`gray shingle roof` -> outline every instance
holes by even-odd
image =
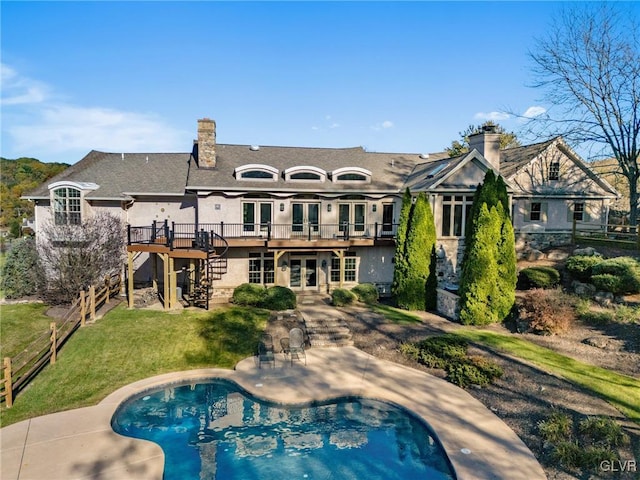
[[[557,138],[553,138],[544,142],[518,147],[500,150],[500,174],[507,179],[513,176],[520,167],[527,164],[550,146]]]

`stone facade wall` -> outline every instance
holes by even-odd
[[[515,232],[516,251],[519,258],[526,258],[531,251],[543,251],[553,247],[572,245],[572,232],[561,231],[563,232]]]
[[[454,320],[458,320],[459,316],[459,296],[451,292],[441,289],[437,289],[437,309],[438,313],[446,317]]]

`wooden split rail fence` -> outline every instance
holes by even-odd
[[[95,321],[97,310],[121,292],[122,282],[120,274],[105,277],[104,283],[100,287],[91,286],[88,291],[82,291],[59,322],[50,322],[49,331],[45,332],[22,351],[14,357],[5,357],[0,395],[0,401],[5,400],[7,408],[12,407],[15,396],[20,391],[42,370],[47,363],[52,364],[56,362],[57,354],[61,347],[78,328],[84,326],[87,321]]]

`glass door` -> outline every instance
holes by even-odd
[[[295,236],[306,237],[310,236],[312,234],[317,234],[319,230],[319,215],[320,203],[292,203],[292,231]]]
[[[290,288],[297,290],[312,290],[317,289],[318,284],[317,279],[317,258],[304,257],[302,258],[292,258],[290,261]]]

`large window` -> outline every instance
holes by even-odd
[[[473,201],[473,195],[444,195],[442,203],[442,218],[441,235],[445,237],[451,236],[460,237],[465,235],[465,226]]]
[[[272,221],[272,204],[269,202],[245,202],[243,205],[243,232],[251,232],[255,231],[258,224],[261,231],[266,231],[270,222]]]
[[[275,280],[275,266],[273,253],[249,253],[249,283],[260,284],[274,284]]]
[[[344,259],[344,282],[356,282],[356,259],[355,252],[346,252]],[[334,254],[332,255],[331,268],[331,282],[336,283],[340,282],[340,258]]]
[[[81,195],[80,190],[68,187],[56,188],[53,193],[54,205],[54,209],[55,225],[79,225],[81,222]]]

